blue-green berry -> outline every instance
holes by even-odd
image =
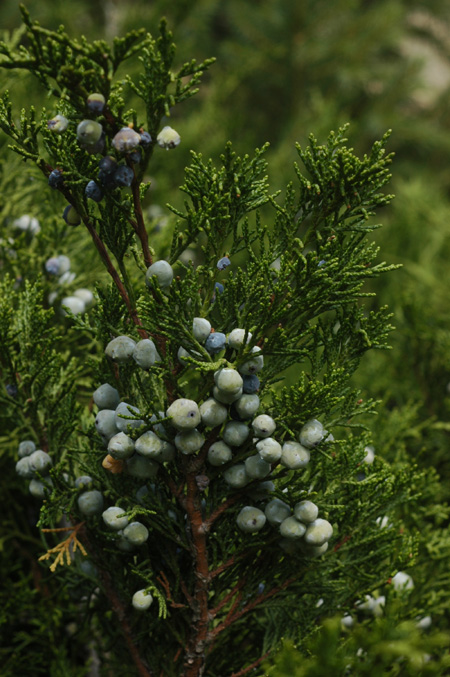
[[[18,393],[18,389],[16,385],[14,384],[9,384],[9,383],[5,385],[5,390],[8,396],[13,398],[17,397]]]
[[[160,457],[163,450],[164,443],[153,431],[148,431],[135,440],[135,446],[136,452],[145,457],[155,460],[159,460]]]
[[[252,425],[254,433],[257,437],[263,438],[270,437],[273,433],[275,431],[276,425],[275,421],[268,415],[263,414],[258,416],[253,420]]]
[[[265,514],[269,523],[275,526],[278,526],[286,519],[291,515],[291,511],[290,506],[278,498],[273,498],[265,507]]]
[[[30,470],[41,475],[47,475],[53,463],[51,457],[45,452],[39,449],[34,451],[30,456],[25,457],[28,459],[29,463]]]
[[[254,374],[262,370],[264,363],[264,359],[262,355],[257,354],[249,359],[245,362],[239,366],[238,371],[243,375],[247,375]],[[261,352],[261,347],[255,346],[251,350],[252,354],[259,353]]]
[[[308,525],[305,534],[305,541],[308,545],[317,546],[321,546],[331,538],[333,533],[333,526],[325,519],[318,518]]]
[[[130,438],[127,434],[123,432],[119,432],[111,437],[108,443],[108,452],[113,458],[118,459],[125,459],[130,457],[134,452],[135,448],[135,444],[132,438]]]
[[[153,283],[153,277],[155,277],[161,289],[167,289],[171,285],[173,278],[173,270],[170,264],[164,260],[159,260],[147,268],[146,275],[146,282],[147,286],[152,287]]]
[[[138,408],[131,405],[125,402],[121,402],[117,407],[115,411],[115,424],[119,431],[126,432],[129,425],[132,428],[140,428],[144,424],[144,420],[139,419],[140,412]]]
[[[286,538],[293,538],[295,539],[300,538],[305,535],[306,530],[306,526],[298,521],[294,516],[290,516],[283,520],[280,525],[279,530],[282,536]]]
[[[97,202],[101,201],[103,197],[103,192],[99,186],[92,180],[90,180],[85,187],[85,191],[86,197],[91,199]]]
[[[211,354],[216,354],[220,352],[225,349],[226,343],[226,336],[221,332],[214,332],[209,335],[205,342],[205,349]]]
[[[134,171],[129,167],[125,165],[120,165],[114,173],[113,175],[116,185],[122,187],[130,187],[133,181],[134,177]]]
[[[240,419],[248,419],[255,415],[260,405],[260,400],[258,395],[254,394],[242,394],[240,398],[235,401],[233,405],[235,410],[237,414]]]
[[[180,452],[186,455],[190,455],[199,451],[205,442],[205,438],[197,429],[191,430],[180,432],[176,435],[175,440],[175,445]]]
[[[119,363],[126,362],[131,360],[137,343],[131,338],[125,335],[121,335],[110,341],[105,348],[105,354],[114,361]]]
[[[43,480],[39,480],[34,478],[30,480],[29,487],[29,492],[33,497],[41,500],[45,498],[46,494],[51,492],[53,485],[52,478],[48,477]]]
[[[223,432],[223,439],[225,443],[232,447],[238,447],[242,445],[245,441],[249,435],[250,431],[248,427],[245,423],[237,421],[229,421],[225,426]]]
[[[220,440],[213,443],[208,450],[207,459],[209,464],[215,467],[220,466],[228,462],[232,459],[232,451],[230,447],[222,441]]]
[[[300,444],[305,447],[309,449],[314,447],[321,442],[327,433],[327,432],[321,422],[316,419],[313,419],[304,424],[300,432],[299,437]]]
[[[280,444],[274,439],[269,437],[262,439],[256,443],[256,447],[261,458],[269,463],[274,463],[279,461],[282,455],[282,448]]]
[[[196,317],[193,320],[192,330],[194,337],[199,343],[203,344],[211,333],[211,324],[206,318]]]
[[[110,156],[105,156],[100,160],[98,165],[100,170],[106,175],[112,175],[117,169],[118,165],[117,161],[114,157]]]
[[[154,343],[151,339],[141,339],[135,346],[132,356],[135,362],[143,369],[148,370],[153,364],[161,359]]]
[[[115,410],[107,409],[103,409],[98,412],[95,421],[95,426],[97,431],[104,439],[108,440],[119,431],[116,425],[116,414]]]
[[[157,142],[159,146],[167,150],[172,149],[179,145],[181,139],[179,134],[173,128],[169,126],[165,126],[160,132],[157,137]]]
[[[260,381],[258,377],[254,374],[250,374],[246,375],[243,375],[243,392],[246,394],[254,394],[259,390],[260,386]]]
[[[103,509],[103,497],[101,493],[97,490],[91,490],[83,493],[78,497],[77,501],[79,509],[83,514],[87,516],[92,516],[101,513]]]
[[[93,485],[93,478],[89,476],[85,475],[76,478],[74,483],[76,488],[81,489],[86,489]]]
[[[299,443],[292,440],[287,440],[282,447],[282,454],[279,462],[284,466],[290,469],[298,469],[306,467],[310,459],[310,454],[308,450]]]
[[[19,476],[26,479],[32,479],[34,476],[34,470],[31,469],[30,465],[29,456],[24,456],[16,463],[15,468],[16,471]]]
[[[311,501],[307,500],[303,500],[295,505],[294,510],[294,514],[297,520],[307,524],[314,522],[317,519],[319,510],[316,504]]]
[[[250,478],[247,473],[245,465],[242,463],[230,467],[223,472],[223,477],[225,481],[230,487],[235,488],[241,488],[250,482]]]
[[[47,128],[51,131],[59,133],[63,133],[67,129],[69,122],[67,118],[61,114],[57,114],[56,116],[47,122]]]
[[[226,420],[228,415],[227,408],[218,402],[214,398],[210,398],[201,404],[199,409],[202,423],[208,427],[216,427],[222,424]]]
[[[224,270],[229,266],[231,265],[231,261],[230,261],[229,257],[225,256],[220,259],[217,263],[217,267],[219,271],[223,271]]]
[[[50,174],[48,178],[48,184],[51,188],[56,189],[60,187],[64,182],[63,175],[61,171],[57,169],[54,169]]]
[[[58,275],[60,270],[60,266],[59,264],[58,257],[50,257],[45,263],[45,270],[51,275]]]
[[[265,461],[257,454],[247,458],[245,461],[245,468],[248,476],[252,479],[262,479],[269,475],[271,471],[271,465]]]

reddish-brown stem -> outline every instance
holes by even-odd
[[[215,617],[220,610],[236,595],[237,595],[243,586],[246,580],[241,579],[239,583],[227,593],[217,605],[217,606],[210,610],[211,616]],[[236,602],[235,602],[232,608],[236,608],[235,607]],[[238,600],[239,601],[240,597]]]
[[[142,208],[140,198],[139,183],[135,176],[131,186],[133,198],[134,210],[136,221],[132,223],[133,226],[141,243],[141,245],[145,263],[147,267],[152,266],[153,260],[149,248],[148,239],[148,235],[146,230],[142,212]],[[132,168],[134,167],[131,162],[127,160],[127,164]]]
[[[255,661],[250,665],[236,673],[234,673],[229,677],[241,677],[249,672],[255,668],[259,665],[270,655],[271,651],[269,651],[265,653],[265,654]]]

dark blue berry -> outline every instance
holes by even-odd
[[[122,186],[127,187],[131,186],[134,177],[134,173],[132,169],[124,165],[120,165],[114,174],[114,178],[115,182],[118,186]]]
[[[254,374],[249,374],[251,375],[246,375],[242,376],[243,380],[243,392],[247,394],[251,394],[256,393],[259,389],[260,385],[260,381],[258,377]]]
[[[149,145],[152,141],[151,135],[147,132],[146,133],[145,131],[140,134],[141,139],[140,143],[143,145]]]
[[[105,97],[100,93],[93,93],[88,96],[87,103],[87,107],[89,111],[95,114],[99,114],[103,111],[105,104]]]
[[[224,333],[219,332],[215,332],[210,334],[206,340],[205,345],[205,349],[211,354],[215,354],[221,352],[225,348],[226,342],[226,337]]]
[[[138,164],[141,160],[141,151],[139,150],[137,150],[129,154],[129,156],[130,158],[133,163]]]
[[[106,175],[113,174],[116,170],[118,166],[117,162],[114,157],[110,156],[104,156],[99,162],[99,169]]]
[[[60,187],[63,183],[63,176],[61,171],[57,169],[54,169],[50,174],[48,178],[48,184],[51,188],[56,189]]]
[[[15,384],[6,384],[5,388],[7,393],[10,397],[16,397],[18,394],[18,390]]]
[[[216,282],[214,286],[215,290],[218,294],[222,294],[224,291],[224,287],[221,283],[217,282]]]
[[[86,186],[85,191],[86,196],[91,199],[99,203],[103,197],[103,193],[101,189],[95,182],[96,181],[90,180]]]
[[[230,261],[229,257],[225,256],[226,257],[222,257],[217,263],[217,267],[219,271],[221,271],[225,269],[230,265],[231,265],[231,261]]]

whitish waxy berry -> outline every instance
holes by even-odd
[[[98,412],[95,421],[95,426],[100,435],[108,440],[114,435],[118,432],[116,424],[116,419],[115,410],[103,409]]]
[[[128,425],[132,428],[140,428],[144,424],[144,420],[137,418],[140,414],[139,409],[125,402],[121,402],[117,407],[115,411],[115,420],[116,426],[120,431],[125,432],[128,430]]]
[[[151,605],[153,601],[153,597],[150,593],[143,589],[144,590],[139,590],[135,592],[132,598],[132,606],[138,611],[146,611]]]
[[[100,385],[94,392],[93,395],[94,404],[95,403],[99,409],[115,409],[120,402],[120,397],[119,393],[116,388],[107,383]]]
[[[207,319],[199,317],[195,317],[193,320],[192,330],[194,337],[199,343],[203,344],[206,340],[211,332],[211,324]]]
[[[57,255],[56,259],[58,263],[58,270],[56,274],[61,276],[62,275],[70,271],[70,258],[64,255]]]
[[[263,414],[258,416],[253,420],[252,425],[254,433],[257,437],[263,438],[270,437],[276,429],[276,424],[274,419],[267,415]]]
[[[214,377],[215,384],[222,392],[235,394],[242,388],[243,380],[241,376],[237,370],[229,368],[224,368],[215,372]]]
[[[223,433],[223,439],[225,443],[232,447],[238,447],[242,445],[245,441],[249,435],[250,431],[248,427],[245,423],[236,421],[230,421],[225,425]]]
[[[83,493],[78,497],[77,501],[79,509],[83,514],[87,516],[91,516],[103,512],[103,497],[101,493],[97,490],[91,490]]]
[[[85,193],[86,197],[93,200],[97,202],[101,201],[103,197],[103,192],[101,188],[91,179],[86,185],[85,189]]]
[[[156,477],[160,466],[154,461],[138,454],[135,454],[126,461],[128,474],[134,477],[142,479],[152,479]]]
[[[202,423],[208,427],[215,427],[219,426],[227,419],[228,413],[226,407],[221,404],[211,397],[201,404],[199,409]]]
[[[16,463],[15,468],[16,471],[19,476],[26,479],[31,479],[34,475],[34,471],[30,467],[29,456],[24,456]]]
[[[18,451],[18,457],[21,458],[28,456],[33,453],[36,449],[36,445],[35,445],[34,441],[28,440],[24,440],[19,444]]]
[[[191,430],[178,433],[175,438],[175,445],[180,452],[186,455],[193,454],[200,450],[203,445],[205,441],[205,437],[198,431],[194,429],[195,430]]]
[[[120,165],[115,171],[113,175],[114,182],[117,186],[122,187],[130,187],[133,181],[134,177],[134,171],[129,167],[125,165]]]
[[[75,290],[73,294],[73,296],[82,300],[85,305],[85,307],[88,307],[92,305],[94,301],[94,296],[92,292],[88,289],[84,288],[80,288],[76,290]]]
[[[161,360],[154,343],[151,339],[143,339],[138,342],[135,347],[132,356],[136,363],[143,369],[149,369],[155,362]]]
[[[312,419],[305,424],[300,431],[299,438],[300,443],[305,447],[309,449],[314,447],[321,442],[327,433],[327,432],[321,422],[316,419]]]
[[[24,215],[13,221],[13,227],[19,230],[30,233],[31,235],[35,235],[39,233],[41,229],[38,219],[29,215]]]
[[[51,131],[59,133],[63,133],[67,129],[69,122],[67,118],[61,114],[57,114],[56,116],[47,122],[47,128]]]
[[[61,304],[63,315],[67,315],[67,311],[75,315],[84,313],[86,309],[85,302],[84,304],[83,300],[73,295],[67,296],[62,299]]]
[[[275,526],[279,525],[286,519],[291,515],[291,510],[289,505],[277,498],[273,498],[265,507],[265,514],[267,519],[269,523]]]
[[[135,446],[136,452],[143,456],[154,460],[158,460],[163,450],[163,442],[153,431],[147,431],[135,441]]]
[[[77,127],[77,138],[80,143],[91,146],[97,143],[101,139],[103,131],[102,125],[95,121],[86,119],[80,122]]]
[[[131,360],[137,343],[131,338],[125,335],[121,335],[111,340],[107,345],[104,352],[111,359],[116,362],[125,362]]]
[[[129,524],[125,527],[123,531],[123,535],[128,541],[134,545],[138,546],[142,544],[148,540],[149,534],[148,529],[141,523],[136,521]]]
[[[53,463],[51,457],[47,453],[39,449],[35,451],[29,456],[25,458],[28,458],[30,470],[41,475],[47,475]]]
[[[235,401],[234,406],[236,412],[240,419],[248,419],[252,417],[256,413],[259,408],[260,402],[259,396],[255,394],[243,394],[240,398]]]
[[[284,466],[290,469],[297,469],[306,467],[310,459],[310,454],[308,450],[299,443],[294,441],[286,441],[282,447],[282,454],[280,458],[280,463]]]
[[[274,439],[270,437],[263,439],[256,443],[256,447],[261,458],[269,463],[273,463],[279,461],[282,454],[282,450],[281,445]]]
[[[266,515],[259,509],[252,506],[244,506],[239,513],[236,521],[239,529],[247,533],[255,533],[261,530],[264,526],[266,522]]]
[[[262,355],[256,355],[242,364],[239,368],[239,372],[244,375],[249,375],[254,374],[262,370],[264,363],[264,359]],[[261,352],[261,348],[257,346],[253,346],[251,353],[253,354]]]
[[[341,618],[341,626],[348,629],[354,626],[354,620],[351,615],[347,614]]]
[[[153,283],[153,277],[155,276],[159,285],[160,289],[167,289],[171,284],[173,280],[173,270],[171,266],[166,260],[161,260],[156,262],[149,266],[146,272],[146,282],[147,286],[152,287]]]
[[[298,521],[295,517],[291,516],[283,520],[280,525],[279,530],[282,536],[286,538],[301,538],[305,534],[306,530],[306,526]]]
[[[270,473],[271,469],[271,465],[265,461],[257,454],[247,458],[244,463],[247,475],[252,479],[262,479],[266,477]]]
[[[356,606],[359,610],[367,611],[377,617],[382,616],[386,600],[385,596],[380,596],[376,598],[370,595],[365,595],[365,600],[363,603],[362,601],[357,603]]]
[[[197,403],[189,399],[181,398],[174,401],[167,410],[166,415],[167,417],[171,418],[171,422],[174,427],[181,431],[190,430],[197,427],[201,420],[200,412]]]
[[[125,510],[117,506],[111,506],[101,514],[105,525],[110,528],[118,531],[124,529],[128,524],[128,518],[125,513]]]
[[[363,458],[363,462],[369,465],[370,465],[374,462],[375,456],[375,450],[373,446],[369,445],[364,448],[365,453],[365,457]]]
[[[81,222],[81,218],[80,216],[73,206],[69,204],[65,208],[63,214],[63,218],[67,225],[72,226],[78,226]]]
[[[60,187],[64,182],[63,175],[61,171],[57,169],[54,169],[50,174],[48,178],[48,184],[51,188],[56,189]]]
[[[404,572],[400,571],[391,578],[391,583],[396,591],[403,591],[410,590],[414,587],[414,583],[412,577],[408,574]]]
[[[229,266],[231,265],[231,261],[230,261],[229,257],[225,256],[220,259],[217,263],[217,267],[219,271],[223,271],[224,270]]]
[[[222,441],[217,441],[211,445],[208,451],[207,458],[210,465],[217,467],[222,465],[228,462],[232,459],[232,451],[230,447]]]
[[[232,348],[238,350],[244,343],[246,331],[245,329],[235,328],[230,333],[227,338],[228,345]],[[251,340],[252,336],[251,332],[247,332],[247,336],[246,343],[247,343]]]
[[[223,404],[230,404],[234,402],[239,399],[242,395],[242,387],[235,393],[227,393],[214,386],[213,389],[213,394],[214,398]]]
[[[159,146],[167,150],[172,149],[179,145],[181,140],[180,136],[173,128],[169,126],[165,126],[160,132],[157,136],[157,142]]]
[[[110,438],[107,449],[109,454],[115,459],[125,459],[130,457],[134,452],[135,448],[135,444],[132,438],[127,435],[123,432],[120,432]]]
[[[122,153],[127,153],[131,151],[138,146],[141,142],[141,136],[135,131],[129,127],[124,127],[113,137],[112,142],[113,147],[118,151]]]
[[[319,510],[316,504],[309,500],[305,500],[296,504],[294,508],[294,512],[295,518],[304,523],[312,523],[317,519]]]
[[[243,375],[243,392],[246,394],[254,394],[259,390],[260,386],[260,380],[255,374]]]
[[[89,487],[93,484],[93,478],[89,476],[85,475],[84,475],[75,479],[75,487],[78,488],[85,489]]]
[[[425,630],[431,627],[432,623],[432,617],[429,615],[421,618],[417,621],[416,625],[419,629],[424,630]]]
[[[58,275],[59,273],[59,265],[57,257],[50,257],[45,263],[45,271],[52,275]]]
[[[102,93],[92,93],[88,95],[87,102],[87,107],[89,111],[95,114],[99,114],[103,111],[105,104],[105,98]]]
[[[226,344],[226,336],[221,332],[213,332],[215,333],[210,333],[208,337],[205,342],[205,349],[211,354],[216,354],[220,352],[225,348]]]
[[[333,527],[327,520],[319,518],[307,526],[305,537],[305,542],[310,545],[317,546],[321,546],[331,538],[333,533]]]
[[[225,481],[230,487],[235,488],[241,488],[245,486],[250,480],[248,475],[244,464],[238,464],[229,468],[223,472],[223,476]]]
[[[35,498],[40,499],[44,499],[46,494],[51,492],[53,485],[52,479],[49,477],[44,480],[39,480],[34,478],[30,480],[29,487],[29,491],[31,495]]]

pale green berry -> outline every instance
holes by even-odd
[[[373,446],[369,445],[364,448],[365,453],[365,457],[363,458],[363,462],[369,465],[370,465],[374,462],[375,456],[375,450]]]
[[[235,394],[243,387],[243,381],[242,377],[237,370],[229,368],[224,368],[215,372],[214,377],[215,383],[218,389],[223,393]]]
[[[400,571],[391,578],[391,583],[396,591],[404,591],[413,589],[414,583],[412,577],[408,574],[404,572]]]
[[[159,460],[163,450],[163,442],[153,431],[147,431],[135,440],[135,449],[137,453],[147,458],[155,460]]]
[[[129,425],[132,429],[139,428],[145,423],[144,420],[137,418],[140,414],[139,409],[125,402],[121,402],[117,407],[115,411],[115,423],[118,430],[124,432],[128,430]]]
[[[19,444],[18,451],[18,457],[21,458],[31,455],[36,449],[36,445],[34,441],[28,440],[24,440]]]
[[[126,460],[127,467],[127,471],[131,476],[143,479],[151,479],[157,476],[159,465],[155,462],[138,454],[135,454]]]
[[[125,513],[125,510],[117,506],[111,506],[101,514],[105,525],[110,528],[118,531],[124,529],[128,524],[128,518]]]
[[[151,605],[153,601],[153,597],[150,593],[143,589],[144,590],[139,590],[135,592],[132,598],[132,605],[136,610],[141,611],[146,611]]]
[[[175,445],[180,452],[186,455],[190,455],[199,451],[205,442],[205,438],[198,430],[194,429],[195,430],[191,430],[180,432],[175,436]]]
[[[244,344],[246,329],[234,328],[230,333],[227,338],[228,345],[232,348],[237,350]],[[249,343],[253,335],[249,332],[247,332],[247,338],[246,343]]]
[[[257,437],[262,438],[266,438],[272,435],[276,428],[276,424],[274,419],[267,415],[263,414],[258,416],[253,420],[252,425],[254,433]]]
[[[294,514],[297,519],[302,522],[308,524],[313,522],[317,519],[319,510],[316,504],[311,501],[307,500],[303,500],[295,505],[294,510]]]
[[[304,468],[308,463],[310,459],[309,451],[299,443],[294,441],[286,441],[282,447],[282,454],[279,462],[284,466],[290,469],[295,469]]]
[[[235,401],[234,406],[238,415],[242,419],[247,419],[252,417],[256,413],[259,408],[260,404],[260,397],[256,394],[243,394],[239,399]]]
[[[266,520],[265,514],[259,509],[252,506],[244,506],[238,514],[236,521],[239,529],[247,533],[255,533],[259,531],[264,527]]]
[[[194,337],[199,343],[203,344],[206,340],[211,332],[211,324],[206,318],[196,317],[193,320],[192,330]]]
[[[71,295],[63,298],[61,302],[61,307],[62,313],[65,317],[67,314],[67,310],[75,315],[84,313],[86,309],[85,303],[79,298],[75,296]]]
[[[273,498],[265,507],[265,514],[269,523],[275,526],[279,525],[286,519],[291,515],[291,510],[290,506],[278,498]]]
[[[215,399],[224,404],[230,404],[239,399],[242,395],[244,389],[240,388],[234,393],[229,393],[222,391],[215,385],[213,388],[213,395]]]
[[[42,481],[34,478],[30,480],[29,487],[29,491],[31,495],[35,498],[40,499],[44,499],[47,493],[50,493],[53,486],[53,483],[50,477],[49,477]]]
[[[225,425],[222,436],[225,443],[232,447],[238,447],[242,445],[245,441],[249,435],[250,431],[248,427],[245,423],[236,421],[230,421]]]
[[[268,475],[271,471],[271,465],[265,461],[257,454],[247,458],[245,461],[245,468],[248,476],[252,479],[262,479]]]
[[[127,336],[118,336],[107,344],[104,353],[115,362],[123,363],[131,360],[137,343],[131,338]]]
[[[293,516],[289,516],[280,523],[279,530],[282,536],[286,538],[301,538],[305,534],[306,530],[306,526],[298,521]]]
[[[262,355],[256,355],[242,364],[238,369],[240,373],[244,375],[248,375],[257,373],[263,369],[264,363],[264,359]],[[261,348],[257,346],[254,346],[251,351],[253,355],[254,354],[261,352]]]
[[[222,441],[217,441],[211,445],[208,451],[207,459],[211,466],[220,466],[228,462],[232,459],[232,451],[230,447]]]
[[[153,283],[152,278],[155,276],[159,285],[160,289],[167,289],[171,284],[173,280],[173,270],[170,264],[167,261],[161,260],[154,263],[148,267],[146,274],[146,282],[147,286],[152,287]]]
[[[109,383],[104,383],[95,390],[93,394],[93,399],[98,408],[102,410],[105,409],[109,409],[111,410],[116,408],[120,401],[119,393],[116,388],[112,387]]]
[[[103,129],[101,125],[97,122],[92,120],[87,119],[82,121],[78,124],[77,131],[77,138],[80,143],[89,145],[93,145],[97,143],[100,139],[103,133]]]
[[[303,447],[310,449],[314,447],[323,440],[327,432],[321,422],[316,419],[312,419],[305,424],[302,428],[299,435],[299,440]]]
[[[179,145],[181,139],[179,134],[173,128],[169,126],[164,126],[157,136],[157,142],[159,146],[167,150],[172,149]]]
[[[103,512],[103,497],[99,490],[91,490],[83,493],[78,497],[77,501],[79,509],[83,514],[87,516],[91,516]]]
[[[134,452],[135,444],[132,438],[127,435],[123,432],[119,432],[110,439],[108,443],[108,452],[113,458],[118,459],[125,459],[130,457]]]
[[[86,308],[90,307],[94,302],[94,296],[91,290],[84,288],[80,288],[74,291],[73,296],[82,300]]]
[[[319,518],[307,526],[305,537],[305,541],[308,545],[317,546],[321,546],[331,538],[333,533],[333,527],[327,520]]]
[[[132,544],[137,546],[141,545],[146,542],[149,536],[149,532],[147,528],[141,523],[136,521],[129,524],[123,530],[123,536]]]
[[[241,488],[245,486],[251,480],[247,474],[246,469],[244,464],[238,464],[229,468],[223,472],[223,476],[225,481],[230,487],[235,488]]]
[[[15,466],[16,471],[19,476],[26,479],[30,479],[34,477],[34,471],[30,467],[29,456],[25,456],[18,461]]]
[[[227,419],[228,413],[227,408],[211,397],[201,404],[199,409],[201,417],[201,422],[208,427],[215,427],[219,426]]]
[[[256,443],[256,447],[258,451],[259,456],[265,461],[269,463],[274,463],[279,461],[282,454],[282,450],[281,446],[274,438],[269,437],[263,439]]]
[[[161,359],[154,343],[151,339],[143,339],[136,344],[132,354],[133,359],[141,368],[146,370],[148,369]]]
[[[98,433],[104,438],[108,440],[118,432],[116,424],[116,415],[115,410],[107,409],[103,409],[98,412],[95,421],[95,426]]]
[[[166,415],[170,419],[173,426],[179,431],[189,430],[197,427],[201,420],[200,412],[197,403],[189,399],[181,398],[174,401],[167,410]]]
[[[47,453],[43,451],[38,449],[31,454],[28,458],[30,470],[41,475],[47,475],[53,463],[51,457]]]

